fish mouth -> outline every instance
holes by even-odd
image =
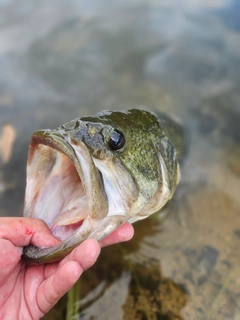
[[[107,215],[108,209],[107,198],[104,189],[101,174],[94,164],[88,149],[82,141],[67,141],[70,139],[58,131],[47,130],[43,130],[35,133],[32,137],[29,149],[27,169],[27,181],[25,197],[24,216],[41,219],[46,222],[55,237],[63,241],[73,235],[75,231],[81,227],[87,217],[96,218],[100,219]]]

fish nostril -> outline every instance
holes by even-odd
[[[69,121],[69,122],[65,124],[60,126],[59,128],[62,130],[68,131],[77,130],[80,128],[80,121],[75,119],[71,121]]]

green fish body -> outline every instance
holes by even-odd
[[[92,117],[84,117],[72,120],[54,130],[41,130],[33,134],[29,148],[27,168],[27,181],[25,197],[24,216],[42,219],[46,222],[54,235],[62,241],[52,248],[39,248],[32,246],[25,247],[23,253],[24,260],[31,263],[47,263],[60,260],[87,238],[92,238],[98,241],[106,237],[126,221],[131,223],[147,217],[162,208],[174,193],[180,176],[178,161],[182,157],[183,149],[184,131],[178,123],[163,114],[155,114],[144,110],[132,109],[124,112],[116,111],[105,111]]]

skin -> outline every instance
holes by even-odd
[[[37,265],[27,265],[21,258],[23,246],[32,244],[36,246],[54,246],[60,241],[53,236],[47,226],[42,220],[30,218],[0,218],[0,252],[1,256],[0,261],[0,319],[39,319],[53,307],[57,302],[75,283],[84,271],[92,266],[96,261],[101,251],[101,247],[131,239],[133,235],[133,227],[127,222],[110,235],[99,243],[95,240],[89,239],[85,241],[62,260],[54,263]]]

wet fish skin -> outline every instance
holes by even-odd
[[[74,184],[88,201],[82,201],[85,209],[79,210],[80,220],[84,217],[82,225],[57,245],[51,248],[38,248],[31,246],[24,248],[23,257],[25,261],[32,263],[46,263],[59,260],[87,238],[93,238],[98,241],[104,238],[127,220],[131,223],[144,218],[160,209],[173,195],[179,179],[179,168],[178,161],[183,154],[184,144],[184,132],[181,126],[166,115],[158,113],[157,116],[151,112],[139,109],[132,109],[127,111],[106,111],[92,117],[84,117],[72,120],[56,129],[38,131],[33,135],[29,149],[27,173],[27,182],[24,215],[43,219],[58,232],[62,227],[62,223],[67,229],[77,217],[77,210],[73,218],[67,211],[69,198],[64,203],[59,195]],[[61,202],[61,209],[59,213],[45,190],[46,188],[51,193],[55,179],[59,181],[60,190],[56,197],[57,202]],[[76,174],[64,176],[65,166],[71,173],[75,170],[80,178],[79,184],[76,183]],[[45,201],[51,205],[49,217],[41,215],[46,206]],[[69,178],[71,183],[66,185],[61,182]],[[79,202],[78,195],[73,200],[74,204]]]

